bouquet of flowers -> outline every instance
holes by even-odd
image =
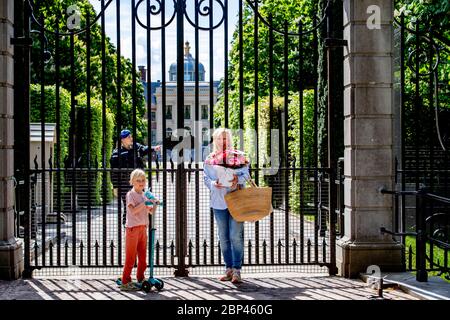
[[[231,181],[238,170],[248,166],[249,161],[244,152],[238,150],[230,149],[222,150],[211,154],[205,161],[205,168],[209,173],[211,175],[216,177],[218,182],[220,182],[223,186],[228,187],[232,185]],[[213,172],[207,167],[211,167]]]
[[[228,149],[226,150],[222,150],[211,154],[205,161],[206,164],[213,165],[217,165],[228,168],[234,169],[241,168],[249,164],[249,161],[245,155],[245,153],[241,151],[232,149]]]

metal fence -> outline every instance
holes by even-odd
[[[404,245],[403,260],[404,269],[417,271],[417,279],[421,281],[426,280],[426,271],[437,271],[448,274],[448,246],[449,240],[448,199],[450,195],[449,182],[450,165],[449,158],[450,135],[449,108],[448,104],[450,89],[445,72],[446,61],[450,53],[449,45],[437,36],[436,31],[417,18],[413,24],[411,19],[402,14],[394,19],[396,52],[395,59],[396,92],[395,99],[398,108],[395,117],[395,128],[394,143],[396,147],[395,180],[398,192],[394,192],[394,230],[385,231],[396,235]],[[439,258],[433,255],[433,251],[442,251]],[[412,241],[409,236],[417,238]],[[440,223],[434,223],[438,218]]]
[[[251,168],[253,178],[259,184],[272,185],[274,213],[261,221],[245,224],[245,244],[244,267],[247,272],[299,271],[335,273],[335,201],[330,201],[329,193],[334,194],[334,168],[318,167],[318,76],[314,70],[313,81],[305,79],[301,67],[298,74],[292,75],[288,69],[289,52],[296,50],[298,64],[303,67],[307,58],[316,66],[318,57],[318,28],[326,22],[328,9],[323,17],[314,17],[309,30],[301,21],[296,31],[289,31],[287,21],[282,28],[274,25],[271,17],[264,17],[258,8],[258,1],[237,1],[237,12],[231,12],[228,1],[172,1],[152,3],[132,0],[131,5],[131,21],[120,21],[120,13],[115,16],[117,41],[116,56],[120,62],[122,50],[131,45],[131,70],[136,70],[136,33],[139,28],[145,31],[145,52],[149,73],[142,79],[147,85],[147,138],[159,131],[164,138],[169,129],[167,116],[168,86],[176,86],[176,128],[185,128],[185,73],[183,62],[175,66],[176,77],[170,81],[166,78],[167,33],[170,29],[176,36],[177,61],[185,61],[185,27],[193,28],[196,55],[195,70],[199,70],[200,49],[206,50],[209,61],[210,77],[207,87],[209,115],[205,128],[200,120],[201,83],[199,72],[195,71],[190,83],[194,93],[194,134],[215,128],[216,107],[213,68],[217,62],[224,66],[224,77],[221,81],[224,109],[224,127],[230,127],[231,107],[228,50],[229,16],[238,15],[236,29],[239,33],[239,66],[249,62],[255,71],[253,87],[248,87],[241,67],[239,80],[232,85],[238,86],[239,104],[239,129],[244,129],[244,110],[251,104],[256,120],[259,116],[259,85],[269,86],[270,124],[267,130],[280,130],[280,165],[275,175],[265,175],[271,169],[259,161],[259,144],[256,140],[256,159]],[[30,45],[37,42],[39,53],[39,69],[34,71],[40,82],[38,110],[42,132],[46,124],[46,115],[53,107],[46,104],[46,85],[55,85],[55,107],[56,144],[50,155],[45,153],[43,138],[39,165],[29,159],[29,116],[16,120],[24,132],[17,132],[16,138],[25,142],[17,151],[16,224],[17,234],[25,239],[25,276],[36,274],[61,274],[66,272],[119,274],[124,261],[124,228],[121,222],[124,206],[120,198],[113,194],[109,177],[112,170],[129,172],[124,169],[111,169],[107,157],[109,139],[119,143],[118,135],[127,119],[136,138],[137,126],[138,75],[132,75],[132,114],[124,115],[121,83],[124,67],[119,61],[114,66],[117,78],[111,80],[106,71],[106,17],[114,7],[117,14],[130,3],[118,0],[101,1],[101,11],[94,17],[87,16],[83,29],[61,31],[58,16],[55,25],[44,19],[45,4],[29,0],[16,9],[17,29],[15,33],[17,80],[26,84],[16,89],[16,109],[30,114]],[[163,138],[163,152],[160,161],[149,161],[145,169],[151,190],[163,200],[164,205],[158,209],[151,227],[156,228],[155,265],[159,271],[184,276],[188,274],[217,272],[222,269],[222,258],[214,219],[209,203],[209,190],[203,185],[202,158],[176,164],[168,157],[169,141]],[[101,76],[99,89],[101,97],[101,131],[98,142],[91,139],[93,110],[91,103],[93,77],[90,53],[94,47],[93,30],[100,25]],[[255,23],[253,35],[257,49],[259,40],[265,38],[271,49],[263,62],[256,49],[251,57],[243,55],[242,37],[244,13],[252,12]],[[289,123],[290,89],[293,83],[298,85],[299,105],[300,149],[299,155],[292,154],[288,147],[292,130]],[[308,87],[314,91],[312,162],[304,162],[305,137],[303,92]],[[152,119],[150,106],[152,99],[152,70],[158,68],[161,73],[161,117]],[[114,137],[108,137],[108,118],[107,97],[117,97]],[[274,110],[273,82],[276,78],[283,83],[283,108],[278,111]],[[216,62],[213,51],[216,34],[223,35],[224,60]],[[70,94],[70,113],[64,119],[61,107],[63,83]],[[76,91],[80,89],[81,77],[85,84],[86,110],[77,109]],[[77,50],[86,50],[86,70],[75,70]],[[161,65],[153,64],[151,56],[157,35],[160,42]],[[43,191],[37,198],[35,190],[45,190],[50,182],[53,189],[53,213],[48,208],[49,196]],[[268,79],[258,79],[258,63],[269,63]],[[68,121],[68,156],[63,159],[64,121]],[[131,28],[131,44],[121,40],[122,28]],[[101,145],[98,155],[88,153],[93,144]],[[269,34],[258,34],[258,25],[268,26]],[[200,42],[202,32],[209,37],[208,47]],[[107,92],[107,81],[114,81],[114,92]],[[305,42],[310,43],[309,57],[303,47]],[[239,143],[242,148],[245,138],[242,130]],[[293,210],[292,199],[298,199],[299,205]],[[275,55],[282,57],[279,65],[275,64]],[[249,95],[253,95],[253,103],[246,102]],[[40,175],[50,177],[38,183]],[[256,137],[261,129],[255,122]],[[202,18],[207,20],[206,26],[199,23]],[[298,186],[298,192],[293,192],[294,185]],[[281,119],[275,128],[276,117]],[[77,42],[83,40],[84,49]],[[291,44],[294,37],[298,46]],[[160,24],[154,27],[152,21]]]
[[[429,272],[437,272],[438,275],[445,275],[446,280],[450,280],[449,252],[450,246],[450,198],[443,197],[427,192],[426,188],[422,188],[417,191],[409,191],[395,192],[383,191],[383,193],[393,194],[398,201],[398,196],[414,196],[417,200],[415,219],[416,219],[414,231],[402,232],[393,232],[382,227],[380,232],[391,234],[395,236],[405,237],[410,236],[415,238],[413,244],[409,244],[405,252],[407,256],[405,257],[406,267],[406,271],[415,271],[417,281],[423,282],[427,281]]]

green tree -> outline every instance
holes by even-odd
[[[244,109],[253,104],[255,99],[255,67],[258,73],[258,96],[263,97],[269,95],[269,29],[266,24],[259,19],[258,24],[258,42],[256,48],[254,44],[255,35],[254,30],[254,10],[246,3],[243,12],[242,26],[243,50],[243,87]],[[285,22],[288,22],[288,31],[297,33],[299,29],[298,20],[302,20],[304,30],[312,28],[312,18],[316,12],[315,7],[309,0],[296,1],[292,0],[277,0],[273,1],[263,0],[259,5],[258,10],[267,22],[271,14],[273,18],[272,24],[278,30],[283,30]],[[312,35],[308,34],[303,37],[303,48],[299,49],[299,36],[288,36],[288,91],[298,91],[299,85],[298,79],[299,67],[298,51],[301,51],[304,61],[302,77],[304,88],[313,86]],[[230,80],[229,87],[229,118],[230,128],[239,129],[239,91],[240,87],[239,34],[239,28],[237,27],[233,35],[228,76]],[[274,32],[273,57],[273,65],[274,95],[283,96],[284,90],[284,37],[277,32]],[[224,121],[223,90],[215,114],[215,126],[224,125]],[[255,47],[258,51],[258,63],[255,63]]]
[[[66,89],[72,91],[72,79],[75,86],[72,94],[76,96],[87,91],[88,63],[90,68],[90,86],[91,96],[102,101],[102,66],[105,66],[105,99],[106,107],[113,112],[117,122],[119,118],[118,111],[118,93],[117,50],[111,42],[109,37],[105,36],[105,59],[102,58],[102,35],[100,22],[95,22],[90,29],[90,62],[87,61],[87,32],[82,32],[73,36],[74,48],[72,53],[70,49],[71,36],[60,36],[58,45],[60,72],[60,85]],[[92,24],[97,14],[88,0],[44,0],[39,2],[35,1],[34,16],[39,20],[43,17],[46,30],[45,35],[44,48],[51,55],[44,65],[44,76],[42,77],[41,67],[42,67],[40,34],[33,32],[33,37],[31,79],[32,83],[43,83],[47,85],[55,85],[56,65],[56,37],[55,32],[59,26],[59,33],[67,33],[71,31],[67,28],[67,17],[66,10],[71,5],[76,4],[80,11],[80,28],[85,29],[88,16]],[[145,112],[144,90],[137,71],[133,70],[131,60],[121,57],[121,71],[120,75],[121,89],[121,118],[122,128],[132,128],[133,121],[132,117],[133,111],[132,84],[133,76],[136,80],[136,92],[135,101],[137,129],[137,139],[141,140],[146,138],[147,131],[143,119]],[[74,77],[71,76],[71,56],[74,60]],[[39,26],[33,22],[32,29],[40,30]]]
[[[417,144],[420,146],[439,145],[436,132],[434,111],[435,105],[435,97],[434,92],[436,83],[433,77],[427,76],[431,68],[429,61],[436,63],[438,54],[428,39],[432,39],[434,45],[440,48],[439,53],[440,62],[437,66],[438,92],[439,107],[441,112],[445,109],[450,109],[450,96],[448,92],[450,84],[450,4],[447,0],[419,1],[404,0],[396,1],[395,14],[395,21],[399,22],[403,13],[406,28],[405,35],[405,83],[403,100],[405,109],[405,143],[409,147]],[[416,79],[415,65],[417,52],[420,54],[419,67],[420,77]],[[400,80],[400,68],[396,73],[396,78]],[[415,90],[417,80],[419,84],[419,91]],[[400,27],[395,23],[396,31],[399,32]],[[419,30],[419,39],[417,39],[416,30]],[[420,46],[417,51],[417,40]],[[396,42],[398,47],[400,38]]]
[[[314,94],[313,90],[305,90],[303,93],[303,113],[301,118],[300,100],[298,93],[291,92],[290,95],[292,97],[288,107],[289,143],[289,150],[293,165],[297,168],[314,167],[314,127],[313,123],[314,109]],[[259,130],[258,131],[258,159],[261,167],[266,168],[260,175],[260,185],[271,185],[274,189],[274,199],[275,205],[282,204],[281,200],[283,195],[284,179],[283,172],[277,171],[282,159],[279,159],[279,154],[273,146],[280,145],[277,140],[283,139],[283,133],[280,131],[278,137],[275,133],[271,136],[269,131],[270,113],[270,102],[267,96],[260,101],[258,113]],[[293,175],[290,175],[289,188],[289,198],[291,211],[299,213],[300,209],[300,175],[303,174],[304,182],[303,188],[304,202],[304,207],[312,200],[313,192],[313,185],[308,182],[310,172],[295,171]],[[246,133],[246,138],[244,148],[248,153],[252,163],[256,163],[256,132],[249,129]],[[284,116],[284,97],[273,97],[273,114],[279,115],[273,117],[273,126],[278,128],[280,119]],[[245,128],[254,128],[255,124],[254,106],[249,106],[244,116]],[[271,157],[271,152],[275,152],[275,159]],[[301,141],[303,142],[302,147],[303,151],[301,154]],[[274,178],[275,180],[280,183],[274,184]]]
[[[325,39],[329,37],[337,39],[343,39],[343,5],[342,0],[335,0],[330,3],[331,23],[330,34],[328,34],[327,23],[322,24],[318,32],[318,43],[319,47],[318,54],[317,78],[318,86],[318,161],[320,166],[324,167],[328,166],[328,94],[329,90],[328,77],[328,50],[325,45]],[[334,110],[334,125],[333,130],[335,135],[333,143],[335,147],[335,159],[343,156],[344,147],[343,138],[343,85],[343,48],[332,48],[330,51],[330,66],[334,69],[330,76],[330,81],[333,85],[330,93],[333,98]],[[319,0],[319,15],[323,16],[329,0]]]
[[[56,145],[52,157],[53,161],[52,166],[61,168],[65,166],[69,167],[73,156],[77,163],[77,168],[103,168],[103,154],[107,164],[113,148],[114,116],[108,109],[106,113],[106,138],[104,144],[105,152],[103,152],[102,106],[101,101],[95,98],[90,98],[90,105],[88,109],[86,94],[83,93],[76,97],[77,103],[75,110],[75,124],[73,128],[77,133],[75,140],[75,147],[69,143],[71,117],[70,92],[61,87],[60,92],[60,135],[59,139],[60,155],[59,159]],[[88,187],[88,171],[77,172],[77,186],[78,202],[82,207],[87,205],[88,194],[91,194],[91,205],[100,205],[103,192],[103,186],[105,186],[107,202],[112,198],[110,177],[106,174],[106,184],[103,183],[102,172],[92,172],[90,177],[92,186]],[[33,83],[30,89],[31,107],[30,122],[57,123],[56,112],[56,86],[44,86],[44,97],[45,113],[41,115],[41,86]],[[61,190],[63,194],[70,191],[72,174],[69,169],[61,175]],[[90,123],[90,133],[88,130],[88,123]]]
[[[76,138],[76,159],[78,159],[78,166],[82,168],[103,168],[108,166],[113,147],[114,116],[108,109],[105,116],[106,122],[105,141],[103,141],[103,125],[102,104],[100,100],[90,98],[90,107],[88,104],[86,94],[82,92],[76,99],[78,104],[76,111],[76,131],[78,134]],[[78,204],[81,206],[87,206],[88,200],[88,195],[91,194],[91,204],[100,204],[103,197],[103,192],[105,189],[106,203],[112,199],[112,186],[110,176],[107,172],[103,180],[103,171],[97,171],[95,172],[81,171],[77,180],[78,188]],[[91,190],[88,185],[88,177],[89,173],[92,185]],[[91,129],[88,132],[88,123]]]
[[[37,84],[32,84],[30,87],[30,122],[41,123],[42,120],[45,123],[56,123],[57,118],[56,111],[56,93],[55,86],[44,86],[44,105],[45,107],[43,115],[41,112],[41,86]],[[70,115],[70,92],[62,87],[60,90],[60,110],[59,115],[61,119],[60,124],[60,135],[59,139],[60,155],[59,161],[62,167],[64,160],[68,157],[69,143],[69,131],[70,123],[69,119]],[[57,163],[57,150],[55,146],[53,159],[55,166]]]

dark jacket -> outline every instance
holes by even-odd
[[[144,169],[145,165],[144,164],[143,157],[149,154],[152,149],[146,146],[136,143],[136,167],[134,164],[134,154],[133,149],[126,149],[122,145],[120,149],[114,149],[111,157],[110,162],[111,168],[119,168],[119,157],[120,159],[120,168],[130,170],[124,170],[120,172],[112,170],[111,177],[114,188],[117,188],[119,184],[122,186],[129,186],[129,180],[131,171],[137,168]]]

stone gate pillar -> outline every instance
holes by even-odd
[[[382,271],[399,271],[401,267],[401,246],[393,241],[391,235],[380,235],[380,226],[393,230],[393,202],[391,196],[382,195],[379,190],[383,187],[392,190],[394,183],[393,120],[393,0],[344,0],[344,37],[348,42],[348,47],[344,48],[344,150],[345,222],[345,234],[337,243],[337,265],[340,275],[347,277],[356,277],[361,272],[366,272],[368,265],[378,265]]]
[[[16,279],[21,276],[23,269],[23,259],[22,244],[14,237],[14,185],[13,181],[14,169],[14,140],[13,113],[14,108],[13,103],[13,92],[14,76],[13,67],[14,63],[13,56],[13,48],[9,41],[13,36],[14,4],[14,0],[1,0],[0,3],[0,279]]]

